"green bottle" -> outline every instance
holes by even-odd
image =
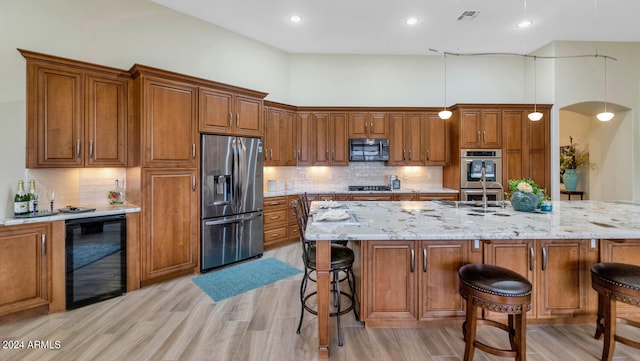
[[[21,179],[18,184],[18,190],[14,198],[14,214],[18,215],[19,214],[24,214],[29,212],[29,195],[25,193],[24,188],[24,183]]]

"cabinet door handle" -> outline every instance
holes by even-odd
[[[80,148],[81,142],[80,144],[80,139],[77,139],[76,142],[76,157],[79,158],[80,158],[81,154],[80,153]]]
[[[429,150],[426,150],[425,154],[427,162],[429,160],[430,160],[429,154]]]
[[[196,189],[196,176],[194,175],[192,175],[192,189],[195,193]]]
[[[542,250],[542,255],[543,259],[542,266],[542,271],[545,271],[547,266],[547,254],[546,247],[543,247]]]
[[[271,219],[278,219],[281,217],[277,215],[274,216],[271,216]]]
[[[403,150],[403,161],[406,160],[406,150]]]
[[[328,149],[325,151],[326,155],[326,160],[329,160],[329,153]]]
[[[410,262],[411,272],[412,273],[414,272],[415,260],[415,254],[414,249],[411,249],[411,258]]]
[[[368,123],[367,125],[367,122],[364,123],[365,133],[367,133],[368,132],[367,127]]]
[[[333,151],[330,153],[332,154],[331,159],[333,161],[335,161],[335,152]]]
[[[534,267],[534,262],[535,258],[534,253],[534,248],[532,247],[530,247],[530,271],[533,271]]]
[[[425,248],[423,248],[423,273],[426,273],[427,267],[427,249]]]
[[[483,143],[486,143],[486,131],[483,131]]]
[[[233,119],[232,112],[229,112],[229,128],[232,128],[232,121]]]
[[[93,159],[93,139],[90,140],[89,149],[89,158],[92,159]]]
[[[274,201],[270,203],[270,205],[275,206],[280,204],[280,202]]]
[[[272,162],[273,158],[273,152],[271,147],[270,149],[270,159]]]
[[[369,125],[370,132],[373,132],[373,122],[370,122],[370,127]]]
[[[413,160],[412,159],[412,151],[410,150],[408,151],[409,157],[409,161]]]
[[[480,139],[480,132],[478,129],[477,134],[477,140],[479,143]]]
[[[239,126],[240,114],[238,113],[236,113],[236,128],[237,128],[241,127]]]
[[[192,143],[192,159],[196,159],[196,144],[194,143]]]
[[[44,234],[41,235],[41,240],[42,254],[46,256],[47,253],[46,248],[46,235]]]

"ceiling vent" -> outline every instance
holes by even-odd
[[[480,13],[480,11],[476,11],[468,10],[467,11],[463,11],[457,18],[458,21],[470,21],[476,18]]]

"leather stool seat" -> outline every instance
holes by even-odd
[[[460,294],[466,301],[466,319],[463,325],[463,334],[465,342],[465,348],[464,361],[472,361],[476,347],[481,350],[501,357],[513,357],[518,361],[526,361],[526,312],[531,308],[531,301],[532,285],[526,278],[515,272],[505,268],[486,264],[469,264],[459,268]],[[476,324],[481,324],[496,327],[508,332],[511,349],[501,349],[482,343],[476,339]],[[478,320],[477,308],[507,314],[509,323],[505,324],[492,320],[484,319]]]
[[[616,323],[619,322],[640,328],[640,323],[634,321],[616,317],[616,303],[617,301],[640,307],[640,266],[618,263],[598,263],[591,267],[592,286],[598,293],[598,308],[595,338],[600,339],[604,334],[604,344],[601,360],[612,360],[615,349],[615,340],[628,346],[640,349],[640,342],[616,335]]]

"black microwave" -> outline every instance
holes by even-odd
[[[389,139],[349,139],[349,161],[389,161]]]

